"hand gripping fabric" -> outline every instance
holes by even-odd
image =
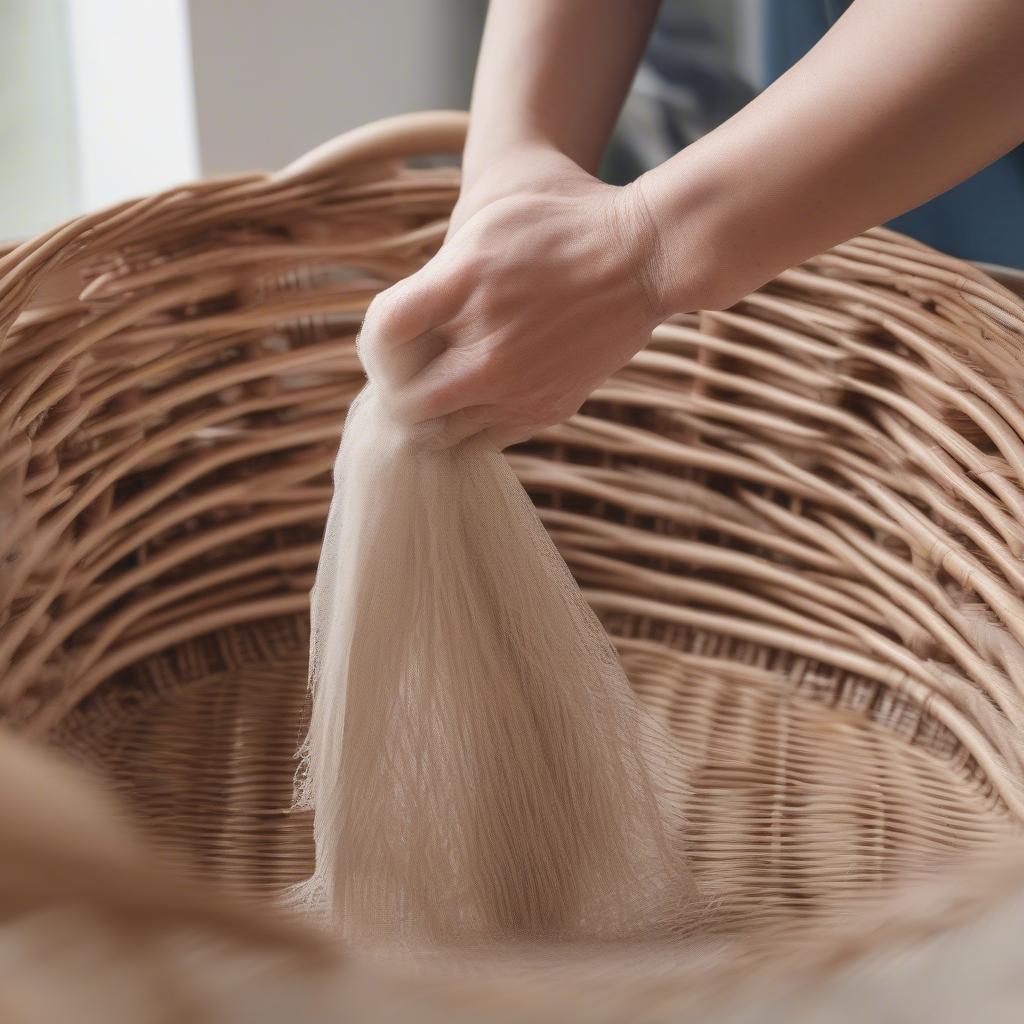
[[[681,756],[653,715],[636,700],[611,644],[503,455],[474,439],[447,450],[430,450],[390,416],[382,387],[372,379],[349,411],[334,471],[335,488],[313,593],[310,674],[313,710],[299,778],[298,803],[315,809],[316,873],[293,894],[301,904],[332,921],[348,939],[391,945],[638,940],[669,936],[684,929],[695,900],[685,858]]]

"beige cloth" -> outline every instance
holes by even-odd
[[[350,409],[335,467],[335,489],[313,594],[310,676],[313,704],[299,803],[315,808],[316,871],[296,895],[300,903],[331,918],[344,936],[370,945],[619,940],[670,936],[686,927],[695,901],[685,856],[681,757],[651,714],[635,698],[612,646],[503,456],[474,440],[444,451],[429,450],[394,422],[372,382]]]

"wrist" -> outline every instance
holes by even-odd
[[[666,261],[662,234],[646,195],[646,182],[638,179],[628,185],[615,189],[613,204],[613,231],[618,240],[624,262],[625,272],[639,284],[646,317],[654,324],[662,323],[673,311],[667,287]]]
[[[467,153],[460,190],[449,228],[449,236],[455,233],[463,223],[486,205],[514,194],[537,191],[558,186],[579,170],[565,155],[552,144],[538,139],[529,138],[520,140],[502,149],[490,148],[485,161],[478,149],[474,158]]]
[[[519,168],[532,162],[542,162],[553,154],[560,155],[560,151],[554,143],[538,134],[530,133],[502,139],[489,139],[475,145],[472,136],[468,141],[462,158],[462,193],[468,193],[482,180],[516,175]]]
[[[735,193],[722,169],[687,151],[638,178],[632,186],[650,224],[653,240],[650,247],[651,268],[648,274],[659,306],[665,316],[702,309],[725,309],[763,282],[750,273],[748,242],[736,222],[738,211],[731,198]]]

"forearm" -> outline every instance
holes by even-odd
[[[536,144],[555,147],[592,174],[596,169],[638,62],[659,5],[658,0],[491,0],[473,91],[470,130],[463,162],[464,183],[469,188],[481,170],[513,149]]]
[[[813,51],[730,121],[640,180],[638,189],[662,242],[659,275],[665,312],[731,302],[783,270],[867,228],[928,200],[1006,152],[1024,137],[1024,5],[1018,0],[857,0]]]

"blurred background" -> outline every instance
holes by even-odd
[[[11,239],[31,234],[69,216],[202,175],[278,167],[334,135],[378,117],[430,107],[467,107],[486,5],[483,0],[0,0],[0,113],[4,158],[0,168],[0,238]],[[640,74],[609,163],[609,176],[629,177],[742,104],[762,78],[758,0],[667,0],[645,69]],[[668,67],[677,48],[687,51],[688,82],[659,82],[657,66]],[[649,99],[659,93],[679,117],[654,108]]]
[[[382,116],[418,109],[467,106],[487,0],[0,0],[0,122],[4,159],[0,165],[0,241],[25,237],[81,212],[207,174],[277,168],[338,133]],[[666,0],[602,170],[607,181],[626,182],[726,119],[811,47],[841,13],[849,0]],[[1020,149],[958,188],[895,222],[893,226],[957,256],[1019,266],[1024,232],[1024,150]]]

